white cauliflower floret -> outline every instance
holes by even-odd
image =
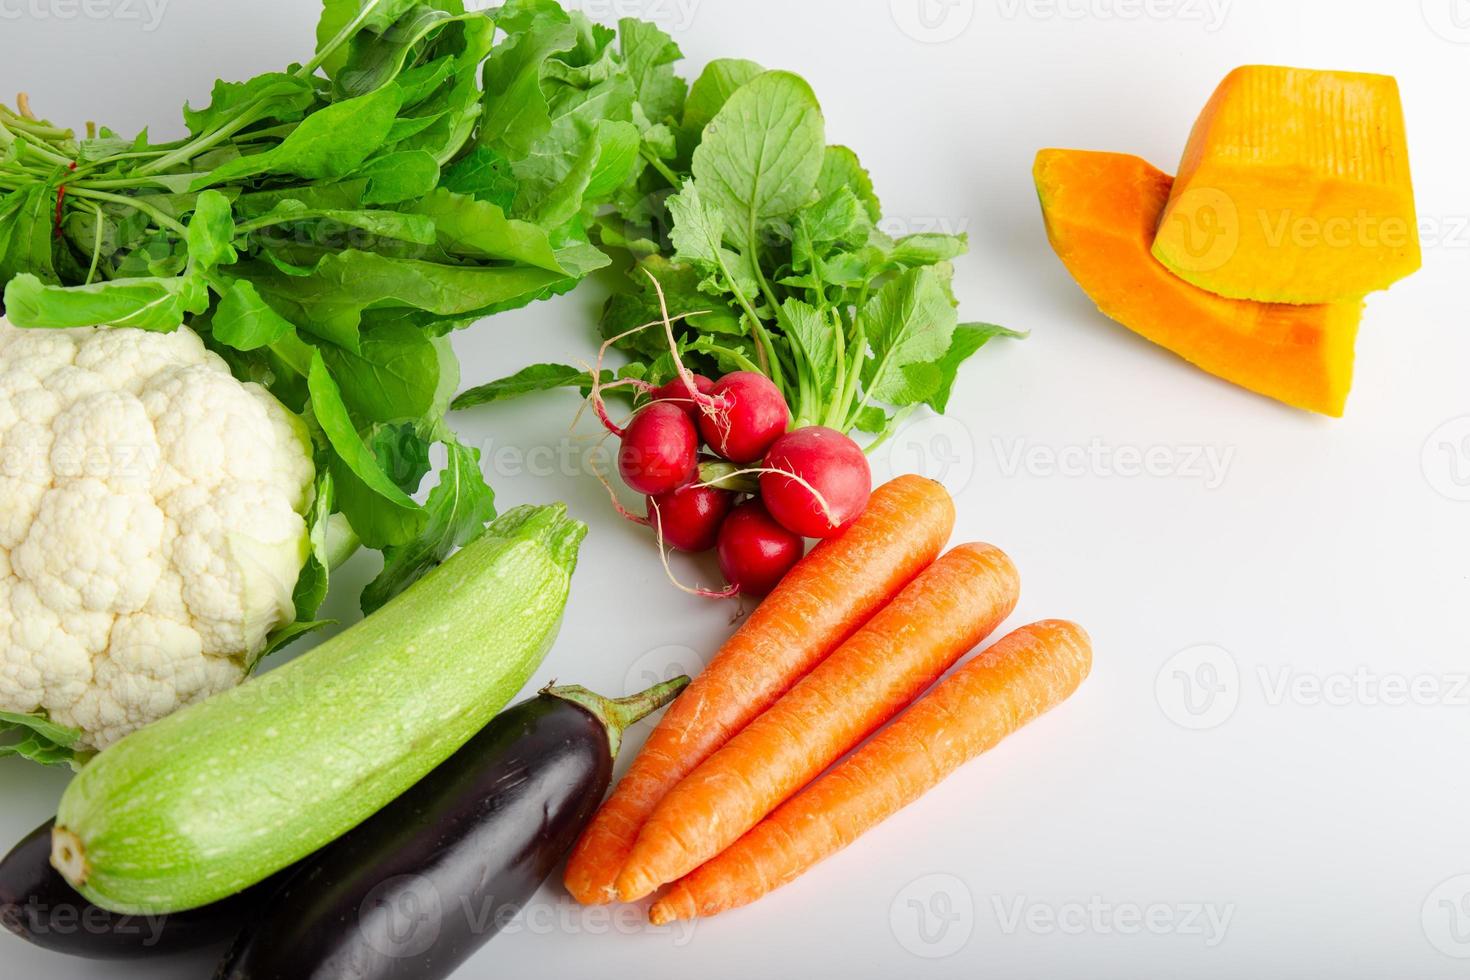
[[[256,384],[243,384],[188,330],[159,334],[128,329],[18,330],[0,317],[0,712],[44,713],[55,722],[81,730],[85,747],[98,749],[194,701],[238,684],[273,630],[293,618],[292,592],[308,551],[305,517],[315,481],[309,439],[304,424]]]

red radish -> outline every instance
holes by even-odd
[[[816,426],[794,431],[779,438],[767,454],[760,482],[762,499],[772,516],[785,528],[804,537],[828,538],[860,516],[867,504],[872,490],[871,470],[866,455],[851,438],[833,429]]]
[[[761,596],[768,594],[803,556],[804,544],[802,538],[776,523],[758,500],[752,500],[737,507],[722,524],[718,538],[718,556],[720,567],[727,581],[737,588],[742,595]]]
[[[680,407],[690,416],[691,420],[697,421],[701,413],[700,407],[691,397],[687,386],[681,378],[677,377],[666,384],[653,390],[649,396],[652,402],[666,401]],[[693,375],[696,390],[703,395],[710,395],[716,386],[714,381],[702,375]]]
[[[716,383],[711,394],[725,403],[720,410],[701,412],[698,419],[699,428],[706,442],[724,459],[741,464],[753,463],[762,458],[773,443],[785,433],[791,421],[790,412],[780,391],[769,378],[755,372],[737,372],[726,376]]]
[[[647,495],[658,495],[672,491],[693,481],[698,471],[698,434],[688,415],[676,405],[665,402],[651,404],[638,412],[623,434],[619,456],[619,467],[623,480],[632,490]]]
[[[715,547],[720,528],[733,507],[735,495],[728,491],[691,484],[668,493],[648,498],[648,519],[656,533],[661,532],[664,541],[677,550],[692,553],[705,552]]]

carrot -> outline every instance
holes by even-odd
[[[941,484],[915,476],[901,476],[876,490],[862,516],[842,534],[819,545],[785,577],[664,716],[631,768],[574,848],[564,879],[571,896],[585,904],[607,902],[615,897],[615,881],[645,820],[667,792],[839,646],[939,555],[953,529],[956,509]]]
[[[654,924],[714,914],[750,903],[789,882],[921,796],[959,767],[1073,694],[1091,669],[1091,648],[1086,633],[1075,624],[1051,620],[1016,630],[955,673],[857,752],[776,811],[727,850],[672,887],[650,910]]]
[[[646,822],[617,883],[619,898],[631,902],[682,876],[721,852],[829,765],[907,705],[1005,619],[1016,605],[1019,577],[1007,555],[990,545],[964,545],[950,552],[927,569],[860,630],[781,699],[668,793]]]

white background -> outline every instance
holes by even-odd
[[[958,264],[963,315],[1032,330],[1031,340],[988,348],[966,372],[948,421],[923,421],[880,456],[881,469],[919,469],[944,478],[960,501],[959,539],[989,539],[1015,556],[1026,585],[1013,625],[1055,615],[1083,622],[1096,640],[1096,672],[1074,699],[801,881],[754,906],[684,931],[648,929],[634,911],[578,910],[551,884],[526,917],[461,971],[468,977],[1305,977],[1464,977],[1470,946],[1470,796],[1470,628],[1464,615],[1470,593],[1470,402],[1466,288],[1470,257],[1470,117],[1470,5],[1461,0],[1092,0],[929,0],[927,28],[915,0],[587,0],[599,19],[643,13],[673,30],[694,71],[709,58],[733,54],[805,73],[824,102],[831,140],[852,144],[872,171],[896,231],[968,231],[974,251]],[[1054,145],[1138,153],[1171,170],[1198,109],[1227,70],[1251,61],[1386,72],[1401,80],[1426,239],[1424,272],[1369,302],[1356,389],[1345,422],[1301,415],[1207,377],[1098,316],[1047,248],[1029,175],[1035,150]],[[242,78],[309,55],[316,7],[306,0],[168,0],[156,18],[141,0],[0,0],[0,91],[29,90],[36,110],[60,121],[176,133],[182,100],[204,102],[214,77]],[[729,607],[701,604],[667,587],[649,541],[611,516],[594,481],[524,454],[566,444],[575,398],[551,395],[457,419],[465,438],[485,447],[503,504],[564,499],[592,525],[565,630],[543,674],[619,693],[672,665],[694,669],[728,632]],[[536,360],[586,358],[602,287],[593,283],[569,299],[488,322],[457,339],[468,383],[495,378]],[[134,966],[69,962],[1,937],[6,976],[59,978],[206,977],[210,956]],[[67,775],[0,763],[0,839],[17,838],[51,813]],[[1152,474],[1133,474],[1126,453],[1160,447]],[[1080,468],[1049,469],[1048,452],[1075,460],[1089,450]],[[335,606],[346,613],[356,583],[342,579]],[[1226,465],[1214,475],[1195,461],[1210,455]]]

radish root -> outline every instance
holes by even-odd
[[[739,594],[738,587],[731,585],[720,591],[714,591],[698,587],[687,586],[678,580],[671,567],[669,560],[669,549],[666,545],[662,527],[661,513],[656,501],[650,498],[649,502],[652,516],[650,525],[655,529],[658,539],[658,548],[666,576],[677,589],[695,597],[720,600],[734,598]]]
[[[780,475],[796,483],[807,491],[818,505],[823,516],[835,526],[839,523],[836,514],[827,500],[808,480],[787,470],[769,467],[755,467],[721,474],[716,480],[695,484],[698,488],[707,488],[724,489],[725,482],[733,478],[752,475]]]
[[[618,343],[645,330],[662,325],[672,338],[672,324],[668,317],[666,307],[661,306],[664,316],[662,320],[652,321],[631,329],[605,341],[599,349],[595,366],[590,371],[592,383],[589,399],[598,418],[609,433],[622,439],[626,430],[613,422],[607,412],[602,392],[619,387],[636,387],[642,394],[654,390],[654,386],[641,380],[628,378],[604,384],[602,380],[602,371],[608,352]],[[683,314],[673,319],[683,319],[701,314],[697,313]]]

